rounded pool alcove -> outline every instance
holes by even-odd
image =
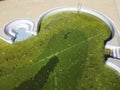
[[[4,31],[7,36],[11,38],[11,40],[16,41],[22,41],[27,39],[33,35],[31,34],[35,33],[33,31],[34,27],[34,23],[30,20],[20,19],[21,20],[16,20],[11,22],[6,25]]]

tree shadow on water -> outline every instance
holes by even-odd
[[[19,85],[19,86],[14,89],[15,90],[38,90],[42,88],[47,81],[50,74],[54,69],[57,64],[59,60],[57,56],[53,56],[55,57],[52,57],[46,65],[42,67],[40,71],[32,78],[26,81],[25,81]]]

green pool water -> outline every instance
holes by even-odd
[[[21,42],[15,42],[14,44],[10,45],[1,41],[0,42],[0,90],[119,90],[120,88],[120,77],[116,72],[109,68],[105,65],[104,56],[104,41],[110,37],[111,33],[110,29],[103,21],[96,17],[86,13],[79,12],[75,12],[65,11],[67,12],[62,12],[49,16],[46,18],[42,20],[39,33],[35,38],[34,36],[28,39]]]

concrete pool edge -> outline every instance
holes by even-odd
[[[31,20],[27,19],[18,19],[10,22],[6,25],[5,25],[4,29],[4,33],[7,34],[5,35],[9,37],[9,39],[3,38],[5,37],[0,36],[0,38],[8,43],[12,44],[16,38],[17,36],[17,32],[16,31],[21,28],[24,28],[27,33],[30,33],[34,35],[38,35],[37,34],[34,30],[33,32],[34,26],[34,24]]]
[[[42,14],[37,22],[37,25],[36,26],[34,25],[35,26],[33,31],[34,31],[36,32],[31,32],[32,34],[37,35],[39,29],[42,21],[43,19],[52,14],[63,11],[75,11],[84,12],[95,16],[99,18],[105,22],[109,27],[112,33],[112,37],[114,37],[114,33],[115,29],[114,25],[110,19],[111,18],[109,18],[102,14],[92,9],[86,8],[82,8],[82,7],[78,9],[77,7],[57,7],[59,8],[54,8],[49,10]],[[15,33],[14,32],[10,32],[6,30],[7,25],[4,27],[4,30],[6,34],[10,33],[11,37],[9,40],[1,36],[0,37],[1,39],[11,44],[12,44],[14,40],[13,39],[12,37],[15,37]],[[14,21],[13,21],[9,23],[8,24],[13,23],[18,21],[16,20]],[[28,20],[26,19],[17,19],[20,20]],[[15,27],[16,24],[15,24],[13,25],[11,26],[14,27]],[[10,26],[9,28],[11,28]],[[18,26],[19,28],[19,25]]]
[[[108,61],[106,61],[106,65],[112,68],[118,72],[119,74],[120,72],[120,67],[113,63]]]
[[[92,15],[97,17],[106,23],[110,29],[112,33],[112,39],[114,37],[116,28],[114,24],[113,23],[113,22],[110,18],[99,12],[89,8],[82,8],[82,6],[79,10],[77,7],[56,7],[58,8],[54,8],[49,10],[45,12],[41,15],[37,25],[37,29],[39,29],[41,24],[42,20],[48,16],[49,16],[56,13],[64,11],[75,11],[84,12]]]

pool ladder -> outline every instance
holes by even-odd
[[[112,52],[112,57],[118,59],[120,59],[120,47],[116,46],[108,45],[104,46],[108,49],[110,49]]]

